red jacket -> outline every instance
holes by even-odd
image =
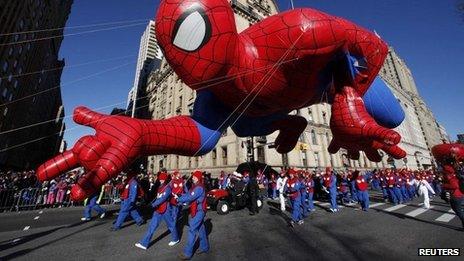
[[[159,205],[158,206],[156,210],[159,214],[162,214],[166,212],[167,208],[168,200],[165,201]],[[165,192],[168,185],[163,185],[158,191],[157,198],[161,198]]]
[[[368,185],[367,181],[364,176],[360,175],[356,178],[356,186],[358,190],[363,191],[367,190],[368,186]]]
[[[171,180],[172,195],[173,194],[174,196],[174,194],[179,196],[184,193],[184,188],[183,179],[181,178],[175,178]],[[173,205],[177,205],[177,201],[175,197],[171,197],[170,202]]]
[[[451,196],[455,198],[460,198],[464,197],[464,194],[461,192],[459,184],[459,179],[455,176],[452,177],[447,177],[449,178],[445,179],[445,183],[443,185],[443,189],[452,191],[451,192]]]

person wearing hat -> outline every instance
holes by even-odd
[[[182,208],[182,207],[177,204],[176,196],[175,198],[174,195],[180,196],[187,191],[186,187],[182,178],[179,172],[178,171],[174,171],[172,177],[172,181],[171,179],[170,184],[172,196],[170,199],[170,201],[173,219],[176,222],[179,216],[179,214]]]
[[[182,260],[189,260],[193,255],[194,247],[197,235],[198,235],[199,239],[199,252],[196,254],[207,253],[209,250],[209,244],[207,236],[206,229],[204,224],[204,220],[206,213],[206,194],[202,178],[202,173],[198,170],[192,173],[192,179],[193,185],[189,192],[179,197],[175,196],[179,204],[190,204],[190,210],[189,229],[187,243],[184,249],[184,253],[179,256]]]
[[[99,205],[99,198],[101,198],[103,193],[104,193],[103,187],[102,187],[99,193],[95,193],[88,198],[86,199],[87,203],[86,206],[84,210],[84,217],[81,218],[82,221],[90,221],[91,219],[91,211],[93,210],[97,212],[101,219],[103,219],[104,218],[106,214],[106,210]]]
[[[353,174],[356,184],[357,197],[363,211],[368,211],[369,207],[369,202],[368,185],[368,181],[366,175],[361,174],[360,172],[356,170]]]
[[[443,167],[444,177],[444,182],[442,188],[450,192],[450,203],[451,207],[456,214],[462,222],[462,231],[464,231],[464,192],[460,188],[460,181],[458,177],[454,168],[448,164]]]
[[[120,229],[122,225],[129,214],[135,221],[137,225],[141,226],[144,222],[143,218],[140,215],[137,209],[136,202],[138,197],[141,193],[141,190],[135,177],[134,173],[129,173],[126,179],[127,181],[124,186],[124,189],[121,196],[122,201],[121,203],[121,207],[119,212],[118,217],[111,230],[115,231]]]
[[[335,175],[330,167],[326,167],[326,172],[324,175],[322,179],[323,186],[328,190],[330,199],[330,206],[331,204],[330,211],[333,212],[337,212],[338,210],[337,197],[337,179]]]
[[[309,204],[307,200],[308,195],[307,194],[307,190],[305,185],[305,181],[306,177],[304,171],[301,171],[301,170],[297,172],[298,178],[299,176],[299,181],[301,185],[300,187],[301,201],[301,219],[305,218],[309,216]]]
[[[297,176],[297,172],[293,169],[288,169],[288,174],[289,178],[287,182],[287,194],[290,200],[292,209],[292,219],[290,223],[291,226],[293,227],[295,223],[302,224],[303,224],[303,222],[301,212],[301,195],[300,190],[302,185],[301,184]]]
[[[172,207],[170,201],[172,191],[170,186],[167,181],[168,180],[168,176],[166,172],[160,172],[158,179],[161,185],[158,191],[156,198],[151,205],[155,210],[151,221],[148,229],[142,240],[135,244],[135,246],[144,250],[148,248],[150,241],[160,222],[164,219],[167,226],[171,233],[171,240],[168,245],[173,246],[179,243],[179,238],[176,226],[176,219],[174,219],[172,212]]]

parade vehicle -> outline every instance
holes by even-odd
[[[219,215],[224,215],[228,214],[232,210],[236,210],[243,209],[250,204],[250,198],[246,190],[246,186],[242,182],[238,182],[233,186],[229,186],[225,189],[213,189],[207,193],[207,205],[209,209],[216,210]],[[257,203],[258,209],[261,209],[263,205],[263,201],[261,197],[257,197]]]

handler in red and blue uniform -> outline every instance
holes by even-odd
[[[94,193],[93,195],[88,198],[88,202],[85,208],[84,213],[84,217],[80,219],[83,221],[90,221],[91,219],[91,211],[94,210],[97,212],[100,217],[100,218],[104,218],[106,214],[106,210],[101,207],[98,203],[99,193]]]
[[[174,171],[172,179],[170,183],[171,190],[172,196],[170,200],[171,208],[172,210],[172,214],[174,221],[177,221],[180,212],[182,208],[183,207],[179,205],[175,196],[179,197],[184,193],[188,192],[185,185],[183,180],[178,171]]]
[[[183,260],[189,260],[193,255],[194,247],[196,239],[197,233],[199,238],[199,252],[196,254],[207,253],[209,250],[209,244],[207,236],[206,229],[204,223],[204,218],[206,214],[206,192],[203,183],[202,178],[202,174],[199,170],[192,173],[192,180],[193,184],[189,192],[177,198],[178,202],[181,204],[190,204],[190,213],[191,217],[189,220],[189,227],[188,240],[183,253],[180,257]]]
[[[368,187],[368,183],[366,175],[362,175],[359,171],[355,171],[353,175],[355,177],[357,193],[357,197],[363,211],[367,211],[369,208],[369,200]]]
[[[402,193],[401,194],[402,179],[397,171],[394,171],[394,177],[395,181],[394,192],[399,202],[399,204],[401,204],[405,201],[404,200]]]
[[[150,242],[153,235],[160,223],[163,218],[167,226],[171,233],[171,242],[169,242],[169,246],[173,246],[179,243],[179,237],[177,231],[176,225],[176,221],[173,217],[172,212],[172,207],[169,201],[171,197],[171,188],[167,182],[168,176],[166,172],[161,172],[158,177],[158,179],[160,182],[161,186],[158,190],[157,197],[151,205],[155,210],[151,221],[148,229],[145,235],[141,241],[135,244],[136,247],[146,250],[148,247]]]
[[[289,178],[287,182],[287,194],[289,197],[291,203],[292,209],[292,218],[291,223],[290,223],[292,227],[297,221],[299,225],[304,223],[303,222],[301,212],[301,194],[300,190],[302,186],[297,176],[296,177],[297,172],[293,169],[289,169],[288,172]]]
[[[395,192],[395,185],[396,179],[394,175],[391,170],[388,170],[385,176],[386,182],[387,182],[389,198],[391,202],[395,204],[395,205],[399,203],[400,200]]]
[[[301,203],[301,219],[305,218],[309,216],[309,205],[307,201],[308,194],[307,196],[307,190],[305,184],[305,179],[306,179],[305,175],[303,171],[298,171],[299,181],[301,185],[300,184]]]
[[[139,189],[138,182],[132,174],[131,177],[128,177],[129,181],[125,184],[124,190],[121,196],[122,201],[120,210],[117,219],[112,228],[112,230],[119,230],[129,214],[136,222],[138,226],[142,225],[144,222],[143,218],[140,215],[137,209],[136,205],[136,201],[139,194]]]
[[[311,173],[306,173],[306,176],[304,184],[306,191],[307,206],[309,211],[311,212],[315,210],[313,198],[314,192],[314,183],[313,178]]]
[[[331,208],[329,209],[333,212],[337,212],[338,210],[337,197],[337,184],[336,186],[337,180],[335,174],[333,173],[331,168],[327,166],[326,171],[326,175],[325,173],[322,179],[323,186],[327,188],[329,192]]]
[[[347,176],[347,179],[349,183],[349,185],[351,200],[349,201],[354,202],[358,201],[357,196],[355,181],[355,180],[351,171],[350,170]]]

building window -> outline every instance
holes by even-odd
[[[5,98],[7,97],[8,92],[7,88],[4,88],[2,92],[2,97]]]
[[[257,154],[258,162],[264,163],[266,162],[265,157],[265,153],[264,148],[265,147],[261,146],[257,148]]]
[[[8,62],[6,61],[4,61],[2,67],[3,71],[6,72],[8,68]]]
[[[317,140],[317,139],[316,135],[315,130],[311,130],[311,136],[312,144],[314,145],[318,145]]]
[[[8,81],[11,82],[13,78],[13,75],[10,73],[8,77]]]
[[[320,162],[319,153],[318,152],[314,152],[314,156],[317,168],[318,167],[320,166]]]
[[[304,131],[299,137],[299,141],[303,143],[305,142],[304,137]]]
[[[308,167],[308,163],[306,155],[306,152],[302,151],[300,151],[300,153],[302,161],[304,167]]]
[[[326,138],[328,146],[330,143],[330,138],[329,133],[326,133]]]
[[[3,116],[6,116],[8,112],[8,108],[6,106],[3,112]]]
[[[16,79],[15,78],[14,83],[13,85],[15,89],[17,88],[18,84],[18,80]]]
[[[13,48],[9,48],[9,52],[8,53],[10,57],[12,55],[14,51]]]
[[[213,149],[211,153],[212,157],[212,165],[215,166],[216,166],[217,153],[216,149]]]
[[[226,147],[222,147],[222,164],[224,165],[228,165],[227,158],[228,158],[227,147],[225,146]]]
[[[327,117],[326,112],[322,112],[323,123],[326,124],[327,124]]]
[[[308,119],[311,123],[313,121],[313,117],[312,110],[311,108],[308,108]]]
[[[14,94],[10,93],[8,99],[8,101],[12,101],[13,97],[13,95]]]

